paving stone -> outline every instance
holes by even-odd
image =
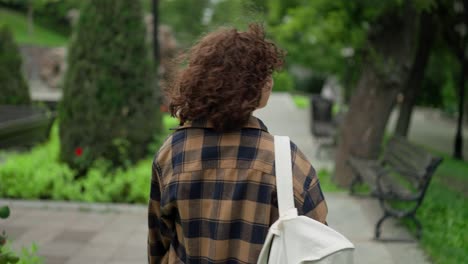
[[[55,237],[53,241],[56,242],[72,242],[85,243],[92,239],[96,234],[96,232],[90,231],[81,231],[65,229]]]
[[[387,243],[386,246],[395,263],[430,263],[428,256],[422,251],[418,243]]]
[[[30,227],[21,237],[20,239],[13,241],[13,249],[18,252],[24,247],[29,249],[33,243],[37,245],[40,248],[45,244],[53,240],[55,236],[59,234],[62,229],[58,228],[51,227],[43,228]]]
[[[109,263],[110,264],[114,262],[108,262],[108,259],[104,259],[92,257],[75,257],[70,259],[66,262],[63,263],[68,264],[105,264]]]
[[[77,217],[73,223],[73,228],[76,230],[95,230],[97,231],[102,229],[106,226],[108,225],[115,220],[116,213],[109,213],[95,212],[89,211],[91,212],[80,212]]]
[[[120,247],[117,245],[107,244],[93,243],[89,243],[78,250],[73,256],[72,261],[76,258],[98,259],[103,261],[109,259],[115,255],[117,250]]]
[[[133,230],[125,229],[113,229],[113,230],[106,228],[106,230],[103,230],[94,236],[90,241],[90,243],[102,243],[115,245],[119,245],[124,243],[127,239],[133,232]]]
[[[146,229],[144,230],[140,229],[136,229],[128,238],[125,243],[129,245],[133,245],[146,248],[147,242],[147,238],[148,230]]]
[[[54,256],[44,255],[43,257],[42,255],[45,264],[63,264],[67,262],[68,261],[68,257]]]
[[[27,232],[28,228],[27,227],[15,226],[3,226],[3,224],[0,228],[0,233],[4,231],[8,237],[9,240],[16,240],[20,239],[22,235]]]
[[[131,244],[130,243],[126,243],[121,246],[118,249],[116,253],[111,259],[112,260],[127,261],[136,261],[133,263],[142,263],[146,261],[147,261],[147,249],[146,245],[143,246]]]
[[[369,221],[359,204],[354,201],[346,194],[324,193],[329,210],[327,221],[330,227],[340,232],[354,242],[359,241],[367,241],[374,236],[372,227],[374,223]]]
[[[355,249],[355,254],[354,263],[359,264],[385,264],[402,263],[406,262],[394,262],[392,257],[390,253],[387,249],[385,244],[380,243],[372,241],[367,242],[363,242],[355,243],[356,248]]]
[[[67,257],[67,258],[75,254],[78,250],[84,246],[84,244],[82,243],[64,241],[56,242],[52,241],[54,242],[50,242],[46,243],[40,247],[39,248],[39,254],[41,255],[48,256]]]

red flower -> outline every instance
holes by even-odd
[[[75,155],[79,157],[80,156],[83,154],[83,149],[81,147],[77,147],[75,150]]]
[[[160,111],[164,113],[168,113],[169,111],[168,106],[163,104],[161,105],[160,106]]]

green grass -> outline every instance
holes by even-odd
[[[0,27],[6,25],[12,31],[16,41],[21,44],[30,44],[53,47],[56,46],[65,46],[68,41],[67,37],[48,29],[41,26],[37,24],[34,25],[34,34],[30,36],[28,29],[28,25],[26,16],[24,14],[6,9],[0,9]]]
[[[468,163],[452,159],[445,155],[444,160],[435,173],[422,205],[417,212],[417,217],[421,220],[423,227],[423,236],[421,241],[421,245],[430,256],[434,263],[446,264],[464,263],[468,258],[468,208],[467,204],[468,200]]]
[[[320,182],[320,186],[323,192],[344,192],[347,190],[337,186],[332,180],[331,172],[325,169],[320,169],[317,174]]]
[[[308,96],[300,95],[292,95],[292,97],[293,101],[297,108],[301,109],[305,109],[310,107],[310,100]],[[338,104],[333,104],[332,109],[333,116],[339,113],[341,111],[347,107],[345,106],[341,106]]]
[[[468,256],[468,162],[456,160],[445,154],[433,150],[427,149],[435,155],[443,157],[443,161],[436,170],[425,196],[422,204],[417,213],[417,218],[421,221],[423,228],[423,235],[420,243],[422,247],[429,256],[434,264],[449,264],[466,263]],[[318,174],[323,191],[327,192],[342,191],[331,180],[330,172],[320,170]],[[369,193],[369,188],[363,184],[357,191],[361,193]],[[405,225],[409,228],[411,232],[415,231],[414,226],[408,221],[404,221]],[[387,142],[391,135],[387,134],[384,141]],[[408,208],[407,203],[403,207]]]
[[[292,97],[295,104],[297,108],[301,109],[305,109],[309,107],[310,103],[310,101],[308,97],[300,95],[293,95]]]
[[[428,149],[431,152],[435,155],[444,157],[443,161],[436,170],[425,196],[422,204],[417,213],[417,218],[421,221],[423,228],[423,235],[420,242],[422,247],[434,263],[439,264],[448,264],[465,263],[468,258],[468,206],[466,205],[468,201],[468,162],[459,161],[452,158],[448,155]],[[405,224],[414,234],[415,228],[410,221],[404,221]],[[394,206],[408,209],[408,204],[395,203]],[[386,134],[384,141],[387,142],[391,135]],[[365,189],[362,193],[366,193]]]
[[[174,118],[167,114],[163,116],[163,124],[165,129],[169,129],[178,127],[179,123],[178,119]]]

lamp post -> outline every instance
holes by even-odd
[[[160,56],[159,41],[158,37],[159,17],[159,0],[152,0],[152,4],[153,24],[153,56],[156,69],[158,71],[160,60]]]

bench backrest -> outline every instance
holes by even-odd
[[[384,163],[388,164],[401,173],[399,174],[411,182],[414,187],[419,188],[425,185],[427,185],[433,173],[442,160],[441,158],[435,157],[422,148],[412,144],[403,138],[395,136],[390,139],[385,149],[383,159]]]
[[[329,137],[333,136],[336,129],[333,119],[332,111],[333,101],[329,100],[318,95],[312,96],[312,104],[311,108],[312,122],[311,121],[312,134],[316,137]]]
[[[312,117],[314,122],[324,122],[331,123],[333,119],[332,114],[332,109],[333,103],[332,101],[320,96],[317,95],[312,97]]]

